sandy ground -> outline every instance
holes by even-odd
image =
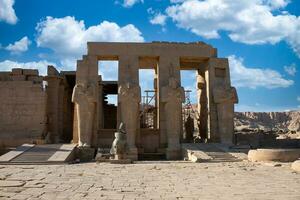
[[[123,165],[103,163],[91,163],[68,165],[21,165],[17,166],[0,165],[0,199],[73,199],[160,199],[244,199],[263,199],[300,200],[300,174],[293,172],[290,168],[290,162],[276,167],[272,164],[258,163],[250,163],[247,161],[236,162],[208,163],[192,163],[180,161],[176,162],[166,162],[139,162],[135,164]]]

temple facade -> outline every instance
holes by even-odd
[[[217,49],[202,42],[194,43],[171,43],[163,42],[141,43],[123,43],[89,42],[87,46],[87,54],[77,61],[76,71],[63,71],[59,72],[52,66],[48,66],[48,73],[46,77],[39,76],[36,70],[13,69],[12,72],[0,72],[0,138],[3,146],[18,145],[26,142],[55,143],[75,143],[84,148],[110,148],[117,128],[121,122],[125,126],[130,159],[137,160],[140,154],[151,153],[160,153],[165,155],[167,159],[178,159],[180,156],[182,137],[184,131],[183,110],[182,106],[185,101],[185,90],[181,84],[180,70],[193,70],[197,72],[197,118],[198,136],[202,141],[232,144],[234,128],[233,118],[234,110],[234,104],[238,102],[237,94],[235,88],[231,86],[229,66],[227,58],[217,58]],[[145,126],[144,120],[149,108],[146,112],[142,100],[143,96],[140,86],[139,69],[153,69],[155,73],[153,80],[154,89],[153,93],[154,103],[151,108],[151,126]],[[99,61],[110,61],[108,60],[118,61],[118,80],[105,82],[99,74]],[[117,94],[117,105],[108,104],[106,98],[110,94]]]

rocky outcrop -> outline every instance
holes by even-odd
[[[283,132],[300,132],[300,111],[292,111],[288,112],[236,112],[235,115],[235,122],[234,120],[236,130],[249,129],[257,129],[265,131],[273,130],[277,130]]]

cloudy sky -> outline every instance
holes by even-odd
[[[0,0],[0,71],[5,71],[15,67],[32,68],[38,68],[41,74],[46,74],[46,66],[50,64],[54,65],[60,70],[76,70],[75,61],[85,54],[87,41],[149,42],[154,41],[167,41],[188,42],[203,41],[218,48],[219,57],[228,57],[230,64],[232,83],[237,88],[240,101],[236,107],[237,111],[279,111],[300,109],[300,1],[294,0],[155,0],[45,0],[41,1],[33,0]],[[112,80],[116,78],[117,63],[105,62],[99,62],[101,73],[106,80]],[[187,89],[195,90],[195,73],[191,71],[182,72],[182,85]],[[142,71],[141,76],[141,84],[143,89],[151,89],[152,85],[151,79],[152,71]]]

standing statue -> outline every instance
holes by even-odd
[[[114,159],[118,160],[120,159],[124,159],[126,154],[127,154],[128,150],[127,146],[127,142],[125,126],[123,123],[121,123],[117,132],[115,132],[115,138],[112,144],[111,151],[110,149],[110,154],[114,155]]]
[[[96,107],[97,97],[96,87],[93,83],[89,83],[86,81],[81,81],[74,86],[72,97],[72,102],[76,104],[77,106],[77,112],[78,128],[79,146],[82,147],[90,147],[91,145],[93,129],[93,125]]]
[[[179,141],[182,125],[182,103],[184,103],[185,99],[185,95],[184,88],[179,86],[178,82],[174,77],[170,77],[168,86],[164,86],[162,89],[161,96],[162,96],[162,100],[165,104],[165,108],[166,118],[168,123],[167,124],[168,144],[168,148],[179,148]]]
[[[139,85],[132,82],[129,80],[119,86],[118,93],[118,99],[119,105],[121,109],[121,117],[120,121],[121,121],[126,124],[127,140],[129,148],[136,148],[135,142],[136,134],[138,128],[139,122],[138,124],[139,112],[139,106],[141,99],[141,90]]]

